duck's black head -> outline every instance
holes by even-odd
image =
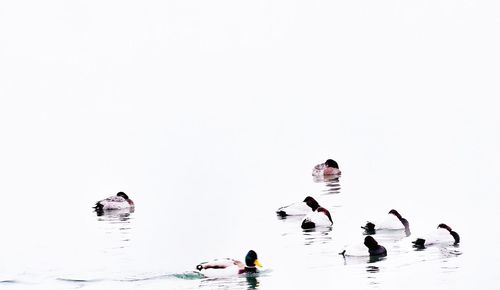
[[[372,249],[378,246],[378,242],[371,236],[366,236],[364,240],[364,245],[370,249]]]
[[[115,195],[118,196],[122,197],[128,200],[129,199],[128,195],[127,195],[123,192],[119,192]]]
[[[367,234],[375,234],[375,224],[371,223],[372,222],[367,222],[366,225],[361,227],[362,228],[366,231]]]
[[[308,219],[304,219],[301,225],[301,228],[305,230],[310,230],[315,228],[316,227],[314,222],[313,222]]]
[[[276,210],[277,215],[282,218],[286,218],[287,217],[287,213],[286,212],[282,210],[278,210],[277,212]]]
[[[391,209],[388,214],[392,214],[396,216],[400,216],[400,215],[395,209]]]
[[[450,231],[452,230],[451,227],[450,227],[447,225],[443,223],[442,223],[440,224],[439,224],[437,228],[439,229],[440,228],[446,229],[446,230]]]
[[[412,242],[414,247],[420,249],[424,249],[425,247],[425,239],[418,238],[418,239]]]
[[[304,199],[303,203],[304,202],[313,210],[317,209],[319,206],[319,204],[313,197],[309,196],[308,196]]]
[[[338,168],[336,169],[340,168],[339,167],[337,162],[331,159],[328,159],[324,164],[328,167]]]
[[[245,258],[245,262],[247,270],[250,268],[251,269],[255,269],[256,266],[262,267],[258,260],[257,254],[255,251],[251,250],[247,253],[247,254]]]

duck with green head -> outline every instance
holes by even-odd
[[[196,266],[196,269],[201,273],[207,276],[207,274],[212,275],[216,275],[215,272],[231,274],[255,273],[258,272],[257,267],[263,267],[258,260],[257,252],[250,250],[247,254],[245,258],[245,263],[235,259],[219,259],[209,262],[203,262]],[[207,271],[211,271],[210,273]]]

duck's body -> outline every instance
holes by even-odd
[[[415,248],[424,248],[428,246],[435,245],[458,245],[460,242],[460,236],[447,225],[445,224],[439,224],[437,230],[427,235],[426,238],[419,238],[412,242]]]
[[[290,216],[302,216],[306,215],[311,212],[311,208],[304,202],[297,202],[286,206],[280,207],[276,212],[279,216],[283,217]]]
[[[383,257],[387,255],[387,251],[384,246],[379,245],[377,241],[371,236],[366,236],[363,244],[358,242],[348,245],[344,246],[343,250],[339,253],[345,257],[349,256],[352,257]],[[368,247],[368,252],[366,251]]]
[[[301,228],[304,229],[309,229],[319,227],[327,227],[332,226],[333,222],[330,215],[329,211],[324,208],[320,207],[314,211],[307,214],[305,218],[302,221]]]
[[[109,197],[105,199],[99,201],[95,204],[94,208],[96,211],[119,210],[125,209],[134,208],[134,203],[125,193],[121,192],[120,191],[117,195]]]
[[[316,200],[308,195],[304,201],[310,208],[313,212],[309,212],[303,220],[301,226],[302,229],[310,229],[318,227],[324,227],[331,226],[333,223],[330,212],[326,209],[320,206]]]
[[[248,273],[254,273],[258,272],[257,266],[262,267],[257,258],[256,251],[250,250],[247,254],[245,258],[245,264],[238,260],[226,258],[222,259],[218,259],[208,262],[203,262],[196,266],[196,269],[202,274],[207,277],[226,276]]]
[[[370,235],[371,234],[375,234],[377,230],[404,230],[406,236],[412,235],[411,233],[408,220],[402,217],[396,210],[392,209],[389,213],[388,217],[382,221],[376,224],[369,222],[361,228],[365,229],[365,233]]]
[[[315,166],[314,167],[312,171],[312,175],[315,176],[322,176],[341,175],[341,171],[340,170],[337,162],[331,159],[329,159],[324,163],[322,163]]]

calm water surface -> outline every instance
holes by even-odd
[[[500,116],[498,109],[500,68],[499,8],[497,1],[45,1],[0,1],[0,192],[0,289],[86,289],[368,289],[398,290],[445,289],[496,289],[500,253],[499,212]],[[193,271],[199,262],[228,257],[242,260],[249,249],[256,250],[264,267],[258,275],[205,279]],[[385,259],[370,260],[365,254],[361,224],[385,219],[390,209],[396,209],[409,221],[412,233],[408,239],[401,232],[385,231],[374,236],[389,251]],[[303,200],[309,194],[332,212],[333,227],[304,232],[300,227],[301,218],[278,218],[275,212],[279,207]],[[412,249],[410,240],[434,232],[439,223],[447,223],[462,236],[460,246],[436,246],[421,250]],[[135,212],[119,212],[98,217],[92,210],[95,201],[124,190],[136,203]],[[310,173],[313,166],[331,157],[338,161],[343,174],[339,180],[314,179]],[[357,254],[343,257],[338,253],[346,248]]]
[[[4,235],[5,246],[2,255],[1,289],[195,289],[303,289],[307,288],[330,289],[336,287],[352,289],[420,289],[424,287],[439,287],[449,289],[464,289],[476,284],[475,278],[492,271],[483,258],[497,261],[498,254],[490,252],[477,237],[483,231],[461,216],[463,208],[443,207],[441,211],[425,210],[427,201],[412,205],[413,200],[398,199],[390,193],[384,194],[383,188],[373,188],[370,192],[359,194],[371,186],[357,185],[348,171],[339,179],[320,179],[310,177],[307,171],[301,176],[270,178],[273,169],[264,170],[252,178],[233,175],[221,178],[221,192],[205,186],[193,177],[194,187],[179,188],[180,197],[156,192],[131,194],[137,205],[135,212],[123,211],[98,216],[90,210],[94,200],[88,200],[83,196],[74,198],[81,205],[70,208],[61,208],[54,214],[48,215],[41,209],[18,213],[33,216],[32,222],[8,229],[16,235]],[[373,261],[366,256],[341,256],[338,252],[347,247],[365,252],[361,226],[368,220],[383,219],[394,205],[410,222],[413,235],[406,239],[401,231],[380,232],[374,237],[388,249],[388,257]],[[249,249],[255,249],[264,268],[256,275],[219,278],[204,278],[193,271],[197,263],[215,258],[230,257],[242,260]],[[334,224],[331,228],[300,230],[301,217],[280,218],[273,213],[278,207],[301,200],[307,195],[312,195],[333,214]],[[432,246],[422,250],[414,250],[408,240],[432,231],[440,222],[447,222],[461,235],[462,243],[458,246]],[[489,286],[486,282],[477,281],[478,285]],[[454,220],[449,223],[446,216]],[[369,198],[370,194],[380,197]]]

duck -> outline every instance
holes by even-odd
[[[376,233],[376,229],[400,229],[404,228],[404,229],[406,236],[410,236],[412,234],[411,233],[408,220],[402,217],[400,213],[396,210],[392,209],[387,213],[392,215],[398,219],[398,221],[394,220],[395,219],[391,220],[383,221],[380,226],[377,227],[374,223],[368,221],[365,226],[360,227],[365,230],[365,234],[370,235],[372,235]]]
[[[119,192],[114,196],[112,196],[102,200],[96,202],[95,206],[93,207],[96,212],[100,212],[110,210],[132,209],[135,206],[133,201],[128,197],[128,195],[123,192]]]
[[[449,244],[451,243],[456,246],[460,243],[460,237],[458,233],[452,230],[452,228],[446,224],[440,223],[437,228],[439,231],[430,235],[427,239],[422,238],[418,238],[414,241],[412,241],[414,247],[421,249],[425,248],[427,246],[438,244]]]
[[[370,235],[369,235],[364,238],[364,245],[368,250],[368,255],[370,258],[375,257],[383,257],[387,256],[387,251],[385,247],[381,245]],[[359,257],[366,256],[366,250],[359,244],[352,244],[354,245],[345,246],[343,251],[338,254],[341,255],[345,258],[347,256],[357,256]]]
[[[284,218],[288,216],[303,216],[308,214],[311,210],[311,208],[306,204],[306,200],[304,200],[304,201],[292,203],[292,204],[278,208],[278,210],[276,210],[276,214],[281,217]]]
[[[334,160],[332,159],[328,159],[323,163],[321,163],[313,167],[312,174],[314,176],[318,176],[341,175],[341,171],[340,171],[338,163]]]
[[[320,206],[318,202],[311,196],[307,196],[304,201],[308,207],[313,211],[308,213],[301,223],[301,229],[310,229],[315,228],[319,226],[331,226],[333,223],[330,212],[326,209]]]
[[[256,273],[260,271],[256,267],[262,267],[258,259],[257,253],[253,250],[249,250],[245,257],[245,264],[238,260],[234,259],[226,258],[222,259],[218,259],[208,262],[202,262],[196,266],[196,270],[205,276],[222,276],[238,274],[251,273]]]

